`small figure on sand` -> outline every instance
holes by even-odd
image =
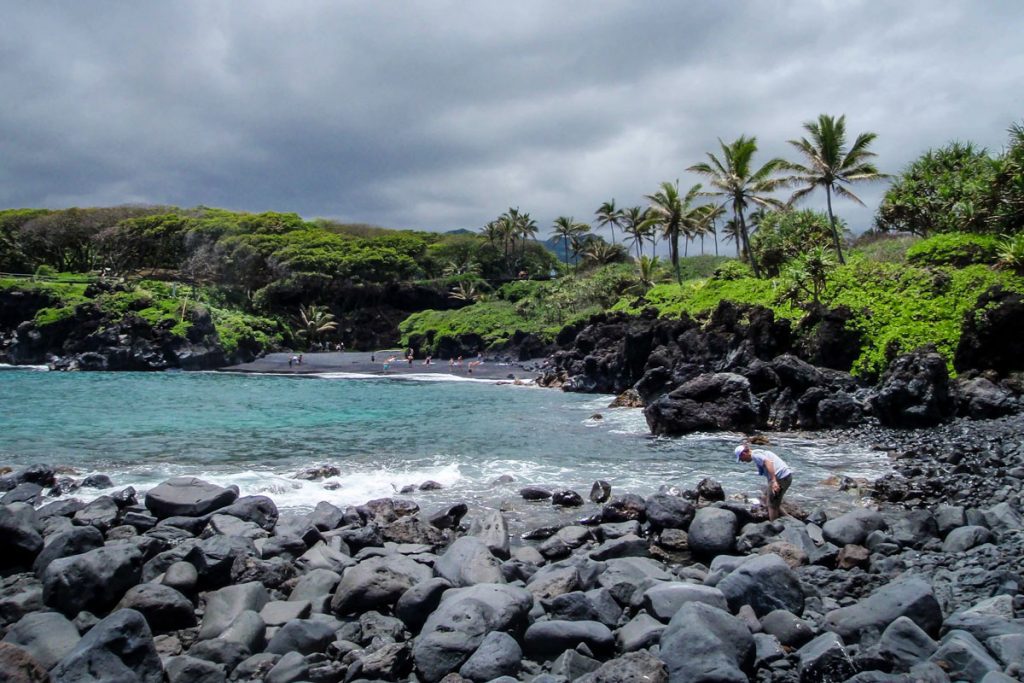
[[[291,367],[298,361],[298,356],[296,355],[290,355],[288,363],[290,368]]]
[[[774,452],[762,449],[752,450],[749,445],[744,443],[734,448],[734,455],[737,462],[754,462],[757,467],[758,474],[766,477],[768,481],[768,488],[766,492],[766,500],[769,517],[772,522],[782,515],[781,508],[784,495],[792,483],[792,471],[785,461]]]
[[[375,361],[375,352],[373,351],[371,351],[371,363],[374,363]]]
[[[455,363],[454,358],[449,358],[449,370],[451,373],[454,369],[454,365]]]
[[[473,369],[473,368],[482,364],[482,361],[478,360],[474,361],[470,361],[468,364],[468,373],[472,375]]]
[[[424,365],[430,365],[432,360],[432,356],[431,355],[427,355],[424,361]]]

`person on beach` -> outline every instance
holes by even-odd
[[[748,444],[741,444],[734,449],[734,454],[737,462],[754,462],[758,470],[758,474],[766,477],[768,481],[768,486],[766,498],[769,520],[773,521],[782,515],[781,508],[784,495],[792,483],[792,471],[785,461],[774,452],[760,449],[752,450]]]

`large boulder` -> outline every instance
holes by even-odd
[[[50,669],[74,649],[80,639],[78,629],[64,616],[55,612],[35,612],[23,617],[9,628],[3,641],[24,648],[43,668]]]
[[[61,683],[135,682],[142,683],[163,683],[164,673],[151,633],[143,616],[134,610],[122,609],[116,611],[95,625],[61,661],[52,672],[53,679]]]
[[[857,669],[845,648],[843,641],[834,633],[825,632],[817,637],[798,650],[800,681],[845,681],[856,673]]]
[[[646,683],[668,683],[668,673],[664,663],[645,649],[640,651],[627,653],[618,658],[607,661],[594,671],[576,679],[576,683],[632,683],[637,680]]]
[[[433,574],[431,568],[399,554],[381,557],[374,557],[363,561],[347,570],[337,588],[331,603],[331,609],[336,614],[341,615],[385,608],[394,605],[401,595],[416,584],[432,578]]]
[[[493,555],[486,544],[480,539],[474,536],[465,536],[456,540],[435,562],[434,569],[437,575],[449,581],[453,586],[460,587],[483,583],[505,583],[499,560]]]
[[[957,371],[962,373],[968,370],[992,370],[1002,375],[1024,369],[1024,338],[1019,334],[1024,325],[1024,296],[1017,292],[1008,291],[1000,287],[995,287],[981,294],[975,305],[968,308],[965,314],[959,342],[954,357],[954,364]]]
[[[415,663],[422,679],[430,683],[434,683],[452,671],[457,671],[482,643],[486,635],[493,631],[522,632],[533,603],[533,596],[522,588],[501,584],[478,584],[470,587],[451,590],[445,593],[439,606],[426,621],[413,649]]]
[[[757,405],[748,379],[736,373],[709,373],[698,376],[651,403],[643,412],[652,433],[660,435],[678,435],[701,431],[749,431],[756,428],[758,420]]]
[[[52,535],[33,563],[33,570],[38,576],[42,576],[49,564],[57,559],[87,552],[103,546],[104,542],[102,533],[96,528],[91,526],[76,527]]]
[[[901,428],[921,428],[934,426],[951,418],[955,411],[955,402],[951,391],[949,374],[945,359],[934,350],[922,349],[898,358],[887,369],[870,400],[875,415],[883,425]]]
[[[1020,404],[1010,391],[983,377],[959,378],[956,383],[957,388],[958,414],[973,419],[988,419],[1000,417],[1015,412],[1020,408]]]
[[[679,582],[660,582],[643,593],[643,606],[650,614],[663,621],[669,621],[682,606],[690,602],[701,602],[723,610],[728,610],[728,603],[721,590],[715,587]]]
[[[499,631],[492,631],[484,637],[480,645],[459,670],[459,674],[465,678],[481,683],[505,676],[515,676],[520,670],[523,653],[519,643],[509,634]]]
[[[755,646],[753,638],[745,623],[727,612],[700,602],[691,602],[681,606],[662,635],[660,645],[660,656],[667,666],[671,683],[748,683],[754,666]]]
[[[244,612],[249,611],[259,612],[270,601],[270,596],[265,587],[257,582],[250,582],[225,587],[207,594],[206,601],[206,608],[197,638],[203,640],[216,638],[229,628],[236,618]]]
[[[826,541],[830,542],[839,547],[852,544],[861,546],[871,532],[886,528],[886,522],[879,512],[865,508],[857,508],[826,522],[822,527],[822,533]]]
[[[52,561],[43,572],[44,600],[47,605],[71,617],[83,610],[102,613],[107,611],[119,601],[128,589],[141,581],[143,554],[135,545],[125,543],[107,546]]]
[[[696,512],[695,505],[682,497],[659,493],[648,497],[645,502],[647,520],[654,529],[686,529],[692,521]]]
[[[688,536],[689,548],[696,557],[711,558],[717,555],[728,553],[733,550],[739,524],[735,513],[729,510],[713,507],[705,507],[697,511],[689,527]]]
[[[31,505],[23,504],[0,505],[0,545],[5,549],[0,555],[0,567],[13,567],[29,565],[43,548],[43,539],[38,530],[38,519]]]
[[[615,639],[608,627],[598,621],[570,621],[549,620],[535,622],[526,631],[524,641],[526,652],[534,659],[552,659],[566,650],[572,649],[584,644],[592,652],[599,655],[607,655],[614,649]]]
[[[510,547],[508,526],[504,516],[500,510],[486,510],[472,520],[468,534],[480,539],[497,558],[508,559],[510,552]]]
[[[289,652],[298,652],[305,655],[315,652],[322,652],[329,644],[335,640],[335,628],[329,623],[312,619],[296,619],[289,622],[279,629],[267,645],[266,651],[275,654],[283,655]]]
[[[782,558],[772,552],[748,560],[724,577],[717,586],[728,602],[730,609],[735,612],[744,605],[749,605],[759,617],[780,609],[796,615],[802,614],[804,606],[804,595],[798,576]]]
[[[198,517],[235,503],[239,496],[237,487],[221,487],[194,477],[175,477],[160,484],[149,491],[145,498],[145,505],[155,516],[162,519],[175,516]]]
[[[169,586],[152,583],[143,583],[130,588],[121,600],[118,607],[136,610],[144,616],[152,631],[156,633],[163,633],[193,626],[196,622],[193,605],[183,594]]]
[[[898,579],[881,587],[866,598],[853,605],[830,611],[825,615],[824,628],[840,635],[845,642],[857,642],[863,639],[876,640],[887,627],[900,617],[907,617],[932,637],[937,634],[943,620],[941,608],[929,584],[919,578],[910,577]]]

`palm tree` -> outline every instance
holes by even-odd
[[[741,241],[739,226],[735,218],[728,219],[723,226],[723,242],[733,241],[736,247],[736,255],[737,259],[742,259],[741,248]]]
[[[804,138],[788,141],[805,157],[806,165],[790,164],[789,168],[797,174],[794,178],[795,182],[805,186],[796,191],[790,200],[790,205],[808,195],[820,186],[826,190],[827,207],[834,247],[840,263],[845,264],[832,205],[832,193],[850,199],[864,207],[864,202],[844,186],[857,182],[877,180],[886,178],[869,159],[877,155],[867,149],[878,135],[871,132],[859,134],[852,146],[846,150],[846,137],[845,114],[837,118],[822,113],[816,121],[810,121],[803,124],[811,139]]]
[[[297,335],[310,343],[315,342],[320,335],[337,329],[337,324],[334,320],[334,316],[325,308],[312,304],[307,307],[300,305],[299,311]]]
[[[723,216],[726,211],[724,205],[720,204],[708,204],[704,206],[704,229],[701,234],[702,242],[702,254],[703,252],[703,239],[705,234],[709,233],[714,236],[715,250],[715,256],[719,256],[717,229],[717,220]]]
[[[575,233],[575,226],[578,225],[572,217],[560,216],[553,223],[554,229],[552,237],[562,240],[565,263],[568,264],[569,250],[569,242]]]
[[[622,245],[608,243],[599,238],[590,240],[589,243],[583,251],[584,261],[599,266],[628,260],[628,255]]]
[[[584,223],[575,223],[570,238],[570,243],[572,247],[574,258],[574,268],[578,272],[579,261],[579,257],[582,252],[590,241],[591,225]]]
[[[692,186],[683,199],[679,195],[678,181],[674,184],[666,181],[661,184],[659,192],[646,196],[651,203],[648,219],[644,221],[644,225],[661,226],[663,237],[669,240],[670,256],[679,284],[681,282],[678,243],[680,232],[692,225],[694,210],[692,203],[701,191],[701,184]]]
[[[706,176],[713,190],[705,195],[723,197],[732,204],[732,211],[738,227],[738,231],[755,276],[761,275],[755,258],[749,247],[749,239],[744,214],[749,202],[761,206],[782,208],[782,202],[767,195],[787,185],[791,179],[784,177],[774,177],[776,173],[789,167],[787,162],[779,158],[773,158],[756,171],[752,170],[752,158],[757,149],[756,137],[741,136],[729,145],[719,140],[723,156],[721,160],[712,153],[707,153],[710,163],[704,162],[693,165],[688,170]]]
[[[521,265],[525,258],[526,244],[529,239],[535,239],[539,229],[535,220],[531,217],[529,213],[524,213],[519,218],[517,229],[517,236],[522,240],[521,245],[520,259]]]
[[[638,283],[642,293],[646,293],[654,284],[654,280],[659,262],[657,257],[650,257],[642,256],[638,262]]]
[[[639,206],[633,206],[622,210],[622,230],[628,237],[623,241],[631,241],[636,248],[638,258],[642,257],[643,253],[643,242],[647,235],[647,230],[642,226],[647,217],[645,209]]]
[[[622,210],[616,208],[614,199],[602,204],[595,214],[597,218],[596,224],[601,227],[608,226],[611,231],[612,244],[615,244],[615,236],[614,232],[616,227],[621,227],[622,221],[624,216]]]
[[[489,222],[481,229],[481,233],[488,241],[493,246],[501,236],[501,229],[499,220]]]

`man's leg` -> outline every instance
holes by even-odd
[[[769,485],[768,505],[769,520],[773,521],[782,515],[781,507],[784,495],[792,483],[792,475],[778,480],[779,488],[778,492],[772,492]]]

